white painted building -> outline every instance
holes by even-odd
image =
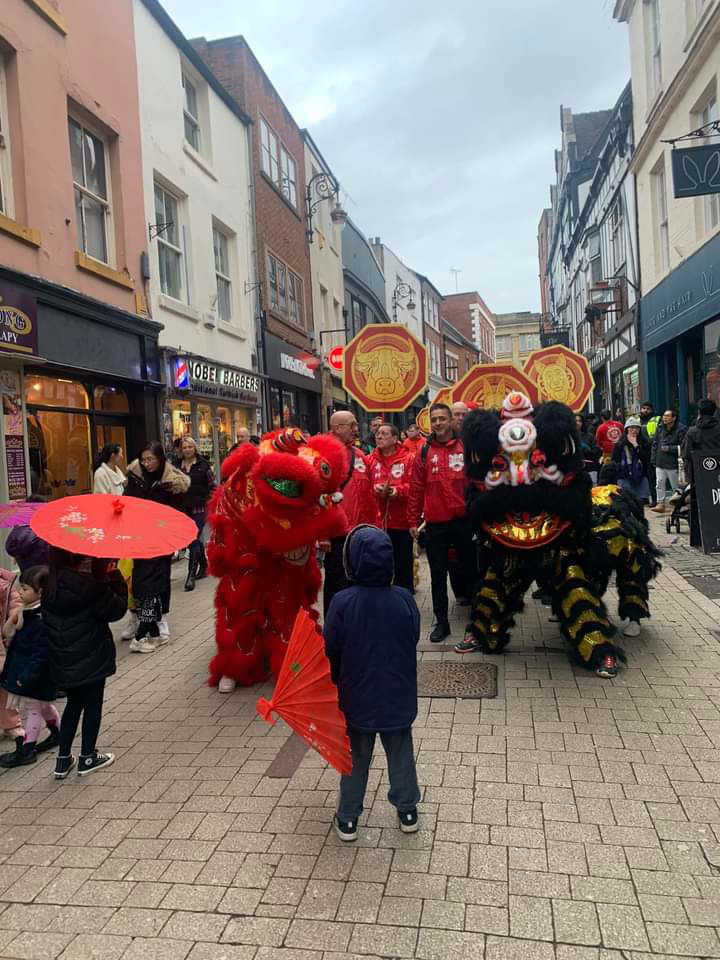
[[[370,237],[370,244],[383,270],[385,278],[385,303],[387,312],[393,322],[403,323],[422,343],[423,339],[423,325],[420,281],[417,274],[402,261],[388,245],[382,243],[380,237]]]
[[[607,407],[629,413],[638,411],[641,400],[637,324],[639,270],[633,177],[629,173],[633,149],[631,92],[629,83],[612,110],[576,115],[568,108],[561,109],[562,147],[556,154],[556,183],[551,187],[552,227],[547,266],[551,312],[557,326],[569,331],[569,345],[587,356],[597,385],[589,405],[594,412]]]
[[[346,325],[343,311],[345,298],[341,240],[343,226],[332,222],[331,214],[336,200],[324,195],[322,184],[331,185],[337,182],[331,170],[309,132],[303,129],[305,156],[306,189],[310,190],[311,201],[315,207],[312,217],[313,240],[309,245],[310,256],[312,304],[313,308],[315,348],[323,361],[323,428],[327,427],[329,417],[334,407],[347,405],[347,396],[342,388],[340,372],[330,367],[326,359],[333,348],[346,346]]]
[[[156,0],[133,0],[138,72],[146,217],[150,236],[148,273],[152,317],[165,326],[159,338],[165,357],[167,387],[163,439],[167,446],[185,433],[193,436],[216,469],[243,426],[257,433],[260,381],[257,372],[254,314],[256,276],[255,267],[249,119],[219,83]]]

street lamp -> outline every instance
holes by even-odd
[[[309,181],[306,188],[305,202],[308,227],[306,233],[308,243],[313,243],[314,232],[312,224],[313,216],[321,202],[335,198],[335,204],[330,214],[331,220],[334,225],[342,227],[347,220],[347,213],[340,204],[339,197],[339,184],[332,175],[323,171],[315,174]]]
[[[393,318],[393,322],[397,322],[397,315],[398,303],[402,301],[407,300],[406,308],[412,312],[416,306],[413,296],[414,292],[412,287],[407,283],[402,281],[398,281],[392,295]]]

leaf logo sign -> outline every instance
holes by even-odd
[[[712,190],[720,190],[720,147],[707,157],[702,171],[700,165],[693,157],[686,155],[682,158],[682,169],[690,186],[685,189],[694,190],[702,186],[708,187]]]

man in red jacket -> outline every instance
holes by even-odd
[[[426,527],[426,550],[430,567],[433,609],[436,622],[430,636],[431,642],[442,642],[449,634],[447,580],[449,569],[449,553],[452,549],[457,557],[459,589],[461,593],[456,592],[456,601],[462,605],[468,605],[475,579],[476,561],[471,532],[466,520],[464,458],[462,442],[454,432],[450,407],[442,402],[430,406],[430,423],[433,431],[425,447],[415,459],[411,478],[408,505],[408,521],[411,535],[416,538],[421,516],[424,512]]]
[[[416,423],[410,423],[407,428],[407,439],[401,444],[415,456],[425,444],[426,440]]]
[[[609,462],[615,446],[618,441],[624,434],[624,425],[616,420],[612,419],[611,410],[607,409],[601,412],[601,423],[598,427],[596,432],[595,441],[597,445],[601,449],[603,463]]]
[[[367,456],[354,445],[359,433],[357,420],[350,411],[337,411],[330,417],[330,431],[346,446],[349,455],[348,468],[348,479],[342,488],[343,498],[342,506],[348,520],[348,525],[345,534],[321,545],[327,549],[324,559],[324,577],[323,600],[325,614],[335,593],[349,586],[343,563],[343,547],[347,533],[359,524],[379,525],[379,514],[376,500],[373,493]]]
[[[394,585],[405,588],[414,593],[413,542],[408,529],[407,505],[410,477],[413,461],[413,454],[399,442],[399,429],[393,424],[383,423],[376,432],[376,447],[369,458],[370,474],[374,492],[379,508],[382,528],[386,530],[393,546],[394,562]]]

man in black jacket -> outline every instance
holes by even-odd
[[[653,438],[652,447],[651,463],[654,468],[656,487],[656,505],[650,508],[655,513],[665,513],[666,488],[669,482],[671,494],[678,486],[678,470],[679,450],[685,441],[686,427],[679,422],[677,411],[668,408],[664,413]]]
[[[688,482],[693,484],[693,454],[703,451],[720,451],[720,422],[717,417],[717,408],[715,403],[708,399],[703,399],[698,404],[698,415],[696,423],[688,429],[683,448],[683,454]],[[692,496],[691,503],[690,542],[691,546],[701,546],[701,537],[696,497]]]

